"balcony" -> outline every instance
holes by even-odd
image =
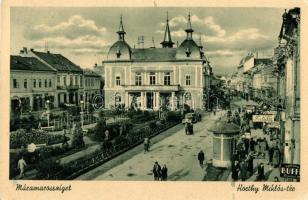
[[[157,91],[164,92],[179,91],[179,85],[122,85],[123,88],[127,91],[137,91],[135,92],[144,91]]]
[[[66,86],[57,86],[57,90],[78,90],[79,88],[79,86],[77,85],[68,85]]]

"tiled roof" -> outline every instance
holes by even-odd
[[[32,57],[23,57],[15,55],[11,55],[10,58],[10,69],[13,70],[20,70],[39,71],[56,71],[54,70],[36,58]]]
[[[149,48],[145,49],[132,49],[132,54],[131,59],[134,61],[162,61],[175,60],[177,48]]]
[[[87,76],[101,77],[99,74],[92,70],[88,69],[84,69],[84,75]]]
[[[48,53],[44,52],[32,51],[33,53],[46,62],[54,68],[59,71],[63,71],[78,72],[82,72],[82,69],[78,66],[69,60],[65,57],[60,54],[55,54],[47,52]]]

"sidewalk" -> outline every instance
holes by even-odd
[[[254,161],[254,174],[250,177],[245,180],[248,182],[256,181],[257,179],[257,169],[258,165],[262,162],[264,164],[265,180],[266,181],[274,181],[274,178],[275,176],[280,177],[279,170],[279,168],[274,168],[268,164],[268,153],[266,152],[264,158],[255,158]],[[260,137],[264,137],[268,140],[269,140],[269,136],[268,135],[264,135],[262,129],[251,129],[251,134],[254,139],[256,139]],[[231,172],[228,177],[228,181],[232,181]]]

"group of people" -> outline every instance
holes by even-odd
[[[252,137],[251,132],[252,125],[252,121],[248,118],[246,112],[241,118],[237,110],[232,117],[229,111],[229,118],[232,119],[232,122],[240,125],[241,129],[241,137],[237,141],[234,153],[232,157],[232,164],[231,168],[232,178],[235,182],[240,179],[243,181],[252,176],[254,172],[254,159],[266,159],[268,160],[267,164],[275,168],[279,166],[281,158],[281,153],[279,147],[280,142],[278,138],[271,137],[268,139],[264,136],[256,139]],[[257,180],[260,181],[265,180],[265,176],[264,163],[260,162],[257,168]],[[243,111],[239,109],[239,112]]]
[[[161,169],[161,167],[157,161],[156,161],[153,167],[153,170],[152,170],[154,177],[154,181],[159,181],[159,180],[163,181],[167,181],[168,175],[168,168],[167,168],[165,163]]]

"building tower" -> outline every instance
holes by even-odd
[[[163,42],[161,42],[162,47],[165,48],[172,48],[174,43],[175,42],[172,42],[170,30],[169,26],[168,11],[167,14],[166,27],[165,31],[164,38]]]
[[[192,40],[192,34],[194,31],[192,28],[190,15],[190,11],[188,15],[188,19],[187,28],[186,27],[185,31],[187,34],[187,40]]]
[[[124,30],[124,28],[122,20],[122,16],[121,14],[120,20],[119,31],[117,31],[117,33],[119,36],[119,41],[123,41],[126,39],[124,37],[126,33]]]

